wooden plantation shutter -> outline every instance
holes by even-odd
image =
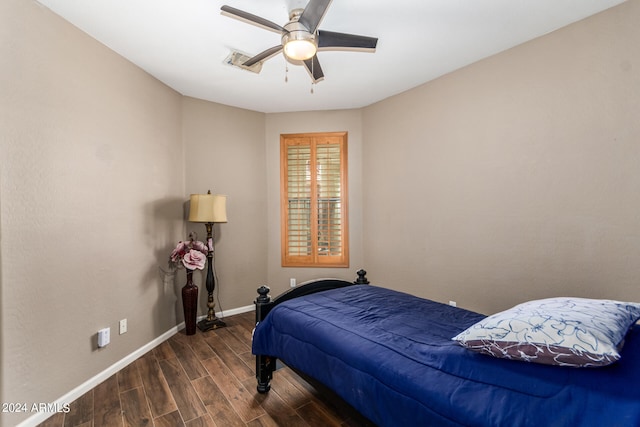
[[[281,135],[281,166],[282,266],[311,266],[348,267],[347,184],[347,132],[330,133]]]

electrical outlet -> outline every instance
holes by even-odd
[[[455,307],[457,307],[457,305],[456,301],[449,301],[449,305]]]
[[[119,323],[119,334],[121,335],[127,332],[127,319],[121,319]]]
[[[291,288],[295,287],[297,283],[296,284],[296,279],[294,278],[290,278],[290,286]]]
[[[110,328],[104,328],[98,331],[98,347],[104,347],[110,343]]]

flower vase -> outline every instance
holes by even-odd
[[[187,269],[187,283],[182,289],[182,297],[184,316],[186,328],[186,335],[194,335],[196,332],[197,305],[198,301],[198,287],[193,282],[193,270]]]

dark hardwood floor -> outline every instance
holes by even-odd
[[[196,335],[188,336],[182,331],[138,359],[70,404],[70,413],[57,413],[37,427],[128,427],[153,426],[157,427],[202,426],[230,427],[289,426],[373,426],[368,421],[332,393],[312,386],[286,366],[274,373],[271,392],[264,395],[257,393],[254,371],[254,357],[251,353],[251,333],[254,323],[254,312],[224,318],[227,327],[202,333],[198,330]]]

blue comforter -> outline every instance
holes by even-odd
[[[379,426],[571,426],[640,426],[640,326],[629,332],[620,362],[607,367],[580,369],[541,365],[498,359],[466,350],[450,339],[485,316],[480,314],[371,285],[356,285],[297,298],[277,305],[255,329],[252,353],[278,357],[292,367],[301,370],[332,389],[360,412]]]

